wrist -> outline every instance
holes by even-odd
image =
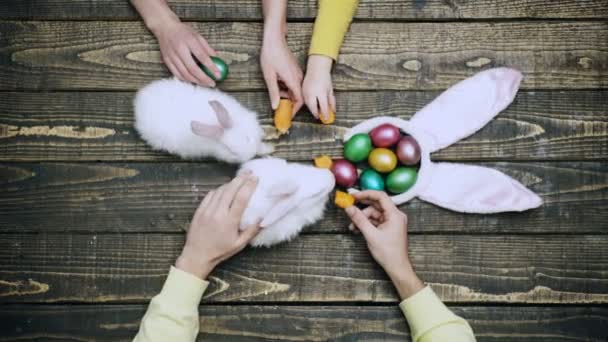
[[[164,10],[159,13],[152,16],[144,17],[144,22],[146,26],[155,36],[164,29],[165,29],[173,25],[181,22],[178,16],[170,10]]]
[[[395,287],[402,301],[410,297],[419,291],[423,289],[425,285],[422,281],[416,274],[412,266],[409,261],[399,266],[385,270]]]
[[[330,73],[333,65],[333,60],[331,57],[323,55],[313,54],[308,57],[307,66],[307,70],[314,70],[314,71]]]
[[[211,272],[216,266],[213,262],[206,260],[192,257],[183,252],[177,259],[175,263],[175,267],[181,270],[191,274],[201,279],[206,279]]]

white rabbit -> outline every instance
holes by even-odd
[[[304,226],[317,222],[322,217],[329,193],[333,190],[335,182],[333,174],[328,170],[295,163],[287,163],[284,159],[270,158],[264,158],[250,161],[244,164],[238,172],[238,175],[248,169],[258,177],[258,184],[242,217],[240,229],[245,229],[253,224],[260,222],[262,229],[258,235],[251,242],[251,246],[268,246],[294,238],[301,231]]]
[[[264,132],[258,122],[256,113],[242,106],[237,100],[221,91],[197,86],[174,79],[164,79],[155,81],[138,91],[134,101],[135,111],[135,127],[144,140],[154,148],[176,154],[183,158],[193,158],[211,156],[223,161],[234,163],[244,162],[257,155],[264,155],[272,152],[272,147],[262,142]]]

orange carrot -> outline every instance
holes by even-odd
[[[335,194],[335,199],[334,201],[337,206],[344,209],[353,205],[354,205],[355,201],[355,200],[354,196],[353,196],[348,193],[341,191],[337,190]]]
[[[332,159],[328,156],[327,155],[324,155],[314,158],[314,163],[316,167],[326,169],[330,169],[333,163]]]
[[[292,122],[292,117],[293,103],[288,99],[280,99],[279,105],[275,111],[274,118],[274,124],[280,134],[284,134],[288,132],[291,126]]]

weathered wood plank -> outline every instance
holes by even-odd
[[[200,328],[199,341],[355,341],[367,340],[398,341],[410,340],[409,330],[401,312],[395,307],[361,306],[257,306],[251,305],[229,306],[204,306],[200,307]],[[0,335],[7,340],[49,339],[112,341],[130,341],[138,329],[140,320],[147,308],[143,305],[82,305],[60,306],[13,305],[0,308]],[[605,328],[608,323],[608,310],[604,307],[519,307],[501,306],[465,307],[451,306],[452,310],[458,315],[467,319],[475,332],[477,341],[603,341],[608,337]]]
[[[235,167],[222,164],[189,163],[134,164],[0,164],[0,232],[51,232],[55,231],[80,232],[178,232],[186,228],[193,212],[208,190],[214,188],[227,181],[234,175]],[[492,163],[487,165],[503,171],[519,180],[541,195],[545,202],[541,208],[521,213],[509,213],[494,215],[469,215],[447,211],[417,200],[401,207],[409,214],[411,232],[536,233],[608,233],[608,163]],[[345,232],[348,222],[343,213],[329,203],[325,219],[316,225],[308,228],[306,232]]]
[[[392,0],[361,0],[356,15],[357,19],[394,19],[401,20],[424,19],[453,19],[530,18],[604,18],[608,16],[608,2],[604,0],[569,0],[551,1],[501,0],[454,1],[450,2],[439,0],[414,1]],[[60,0],[5,0],[0,3],[0,19],[79,19],[134,20],[139,17],[127,1],[116,0],[104,1],[78,0],[67,2]],[[203,2],[195,0],[169,0],[172,9],[183,19],[190,20],[261,20],[262,16],[260,0],[244,0],[228,1],[212,0]],[[313,19],[316,14],[317,0],[290,0],[288,6],[288,18],[293,19]]]
[[[10,92],[0,97],[0,160],[7,161],[79,160],[130,161],[159,160],[178,160],[163,153],[155,152],[145,146],[133,128],[132,100],[134,93],[79,92],[33,93]],[[602,159],[608,158],[608,91],[545,91],[535,92],[521,91],[511,106],[479,132],[467,139],[434,155],[435,160],[569,160]],[[333,126],[316,125],[309,113],[304,111],[298,115],[290,135],[279,138],[274,132],[268,98],[265,92],[233,93],[242,103],[260,113],[261,122],[268,132],[267,140],[276,146],[275,156],[295,160],[310,160],[321,153],[339,157],[342,152],[341,136],[347,129],[363,120],[380,115],[397,116],[406,119],[437,96],[438,92],[408,92],[382,91],[378,92],[341,92],[337,94],[338,118]]]
[[[357,89],[444,89],[461,79],[485,68],[505,65],[520,69],[526,76],[522,86],[528,89],[603,88],[608,85],[608,22],[511,22],[487,23],[353,23],[343,46],[333,75],[335,88],[340,90]],[[140,22],[98,22],[0,22],[0,89],[79,89],[136,89],[148,81],[169,75],[161,63],[156,41]],[[258,58],[262,33],[260,23],[214,23],[193,24],[231,66],[231,75],[221,86],[226,89],[264,89]],[[307,51],[312,25],[308,23],[292,23],[289,27],[291,48],[302,63]]]
[[[604,235],[537,235],[533,236],[411,235],[409,244],[413,263],[422,279],[429,283],[443,300],[448,302],[559,303],[608,303],[608,237]],[[169,268],[182,248],[184,238],[182,234],[3,234],[0,244],[0,303],[25,302],[122,302],[139,303],[147,301],[160,290]],[[219,267],[210,277],[211,285],[204,297],[206,302],[252,301],[261,302],[398,302],[393,287],[382,270],[373,261],[361,236],[334,234],[302,236],[290,243],[271,248],[248,249]]]

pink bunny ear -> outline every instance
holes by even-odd
[[[297,184],[289,182],[290,183],[280,183],[274,186],[270,190],[270,194],[273,198],[273,205],[260,224],[261,227],[266,227],[271,225],[283,217],[298,204],[299,199],[296,198],[296,194],[298,190]]]
[[[213,125],[207,124],[197,121],[191,121],[191,131],[195,134],[199,136],[215,139],[219,138],[224,134],[224,129],[217,125]]]
[[[410,122],[413,128],[424,133],[428,141],[426,148],[430,153],[450,145],[472,134],[478,130],[512,102],[516,94],[523,75],[517,70],[506,68],[496,68],[481,72],[456,84],[448,89],[414,115]]]
[[[233,125],[233,123],[231,118],[226,108],[220,102],[216,100],[211,100],[213,101],[209,101],[210,106],[211,106],[215,113],[218,121],[221,127],[225,129],[230,129]]]
[[[479,166],[449,163],[431,163],[429,169],[431,182],[418,193],[419,198],[426,201],[451,210],[468,213],[493,213],[511,211],[522,211],[538,207],[543,203],[540,197],[512,178],[496,170]]]

